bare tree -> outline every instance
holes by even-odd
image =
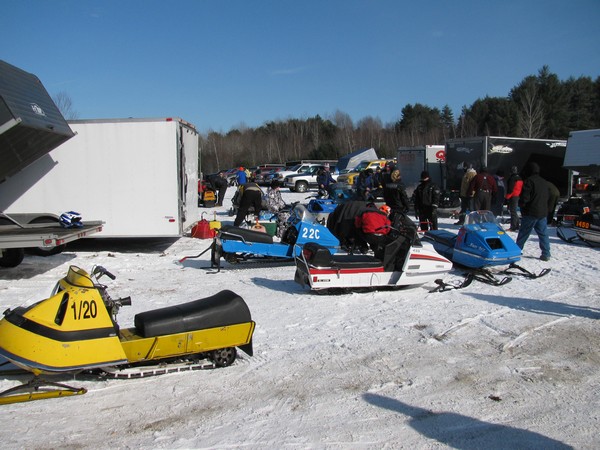
[[[349,152],[353,150],[355,146],[353,133],[354,131],[354,127],[353,122],[349,114],[343,112],[339,110],[336,110],[331,119],[340,132],[340,138],[338,144],[340,148],[346,148]]]
[[[78,118],[78,113],[73,109],[73,105],[72,100],[68,93],[61,91],[54,96],[53,99],[54,102],[64,117],[68,120],[73,120]]]
[[[538,138],[543,136],[544,130],[544,110],[542,102],[539,98],[537,86],[534,84],[529,84],[520,92],[518,118],[519,135],[529,138]]]

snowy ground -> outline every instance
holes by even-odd
[[[254,358],[242,354],[229,368],[182,373],[137,380],[92,381],[69,378],[62,380],[90,390],[82,396],[1,406],[0,438],[3,448],[304,448],[509,449],[598,448],[600,423],[600,258],[599,250],[564,243],[552,234],[552,261],[541,263],[535,235],[526,244],[522,265],[536,272],[550,266],[553,272],[537,280],[516,279],[501,288],[476,283],[458,292],[430,293],[434,285],[393,292],[379,292],[329,296],[312,295],[293,282],[293,264],[265,267],[226,266],[220,274],[207,274],[208,254],[180,265],[175,262],[183,256],[198,254],[210,242],[186,237],[175,241],[117,243],[113,241],[79,242],[60,255],[48,258],[28,256],[18,268],[0,270],[0,310],[44,299],[71,263],[88,269],[100,263],[118,277],[108,285],[114,297],[131,296],[134,304],[120,311],[121,326],[132,326],[135,313],[206,296],[228,287],[246,299],[257,325],[254,337]],[[27,378],[2,375],[0,389],[10,388]],[[220,221],[232,221],[225,207],[216,209]],[[455,229],[451,219],[442,219],[442,228]],[[458,279],[461,270],[453,270],[446,279]],[[306,196],[283,193],[288,201]]]

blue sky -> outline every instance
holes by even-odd
[[[431,107],[450,106],[457,118],[462,108],[485,96],[503,97],[527,75],[536,75],[544,64],[563,81],[571,77],[600,76],[600,0],[482,0],[462,1],[427,0],[413,1],[391,0],[273,0],[269,1],[231,0],[160,1],[148,0],[3,0],[0,31],[3,47],[0,59],[37,75],[52,95],[67,92],[80,119],[136,117],[182,117],[203,132],[210,130],[225,132],[239,126],[257,127],[268,121],[319,116],[329,118],[338,110],[348,114],[356,122],[367,116],[378,117],[384,125],[399,120],[405,104],[421,103]]]

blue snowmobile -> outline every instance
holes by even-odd
[[[290,215],[286,222],[287,227],[279,243],[275,241],[272,236],[262,231],[228,225],[222,226],[215,237],[211,246],[199,255],[184,257],[180,262],[190,258],[197,258],[210,249],[211,253],[211,268],[216,268],[219,272],[221,267],[220,263],[221,257],[230,264],[234,264],[249,260],[261,260],[290,261],[301,252],[302,246],[308,242],[315,242],[325,247],[333,254],[339,250],[339,241],[325,226],[318,223],[315,217],[304,205],[294,204],[290,211]]]
[[[521,275],[530,278],[537,278],[547,274],[551,269],[545,269],[537,275],[516,264],[521,258],[522,252],[515,242],[504,230],[491,211],[473,211],[466,216],[464,224],[459,230],[458,234],[445,230],[430,230],[425,233],[424,237],[431,240],[436,251],[458,265],[471,270],[466,279],[465,283],[470,283],[473,279],[497,286],[505,284],[511,281],[510,276],[505,276],[499,279],[490,271],[488,267],[508,265],[510,267],[498,273],[504,275]],[[457,286],[450,286],[440,281],[438,290],[444,290]],[[467,284],[459,286],[463,288]]]

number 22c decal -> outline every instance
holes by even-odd
[[[310,228],[304,228],[302,232],[302,238],[307,239],[311,239],[317,240],[320,238],[320,234],[318,229]]]

